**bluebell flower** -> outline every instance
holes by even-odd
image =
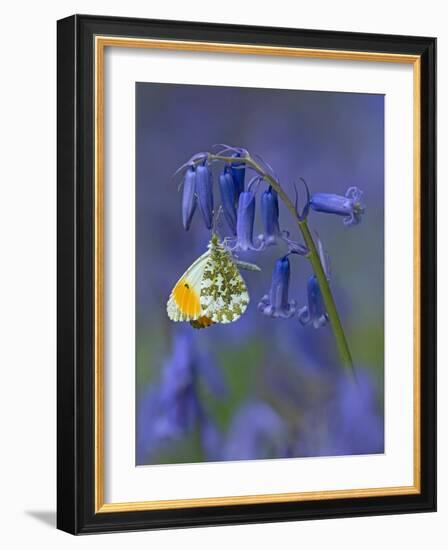
[[[264,247],[275,245],[282,241],[287,245],[289,251],[296,254],[305,255],[308,253],[308,249],[299,243],[290,239],[288,231],[280,229],[279,222],[279,206],[278,195],[275,189],[271,186],[261,194],[261,214],[264,232],[257,238],[262,242]],[[299,219],[302,219],[298,211],[297,212]],[[297,209],[297,200],[296,202],[296,211]]]
[[[162,377],[158,392],[160,409],[160,414],[153,419],[155,431],[160,438],[169,438],[178,439],[193,429],[199,414],[199,402],[196,385],[196,369],[195,365],[196,359],[191,339],[186,332],[178,332],[175,338],[172,356],[163,364]]]
[[[201,210],[205,225],[206,225],[207,229],[211,229],[213,224],[213,187],[212,174],[208,163],[205,161],[196,167],[196,191],[198,198],[199,205]]]
[[[197,205],[196,192],[196,174],[194,166],[189,166],[186,171],[183,182],[182,209],[182,220],[185,231],[189,229]]]
[[[225,166],[223,171],[219,178],[219,184],[221,197],[221,201],[223,212],[231,232],[236,236],[237,213],[236,209],[237,197],[237,191],[234,180],[232,176],[230,166]]]
[[[308,279],[307,288],[308,305],[300,309],[298,313],[299,320],[302,325],[312,324],[314,328],[319,328],[326,325],[328,321],[328,314],[327,314],[317,278],[314,274]]]
[[[360,223],[365,210],[364,204],[361,201],[362,191],[356,187],[350,187],[345,194],[345,196],[327,193],[317,193],[312,195],[310,201],[310,206],[314,211],[335,214],[343,217],[345,226],[356,225]]]
[[[258,246],[253,243],[253,233],[255,217],[255,194],[251,191],[241,192],[239,198],[237,216],[236,239],[234,244],[231,248],[232,251],[259,251],[263,246],[262,241]]]
[[[265,315],[275,318],[290,318],[296,313],[296,304],[295,300],[289,301],[290,264],[288,256],[284,256],[276,261],[272,275],[270,292],[263,297],[258,305],[258,309]]]
[[[223,437],[217,428],[216,424],[203,412],[199,421],[199,427],[201,444],[206,460],[211,461],[215,461],[222,460]]]
[[[157,386],[150,386],[145,389],[144,393],[139,396],[138,401],[138,408],[136,414],[136,463],[139,465],[145,464],[150,454],[160,445],[160,441],[153,428],[151,421],[155,416],[159,414],[159,405],[157,393],[159,387]]]
[[[244,404],[232,419],[224,449],[223,460],[244,460],[278,458],[289,456],[288,449],[288,432],[285,424],[281,417],[267,404],[261,401],[253,401]]]
[[[237,194],[237,199],[241,193],[244,192],[245,184],[244,186],[245,178],[245,164],[242,160],[242,162],[232,162],[231,169],[231,173],[236,186]],[[237,158],[241,158],[241,153],[236,151],[232,156]]]
[[[272,245],[277,243],[278,238],[281,234],[279,224],[279,205],[277,192],[270,185],[269,188],[262,193],[260,202],[261,214],[263,225],[263,234],[261,237],[266,246]]]
[[[225,385],[220,372],[213,364],[210,357],[200,352],[195,345],[192,331],[180,331],[175,334],[172,356],[163,364],[160,382],[150,388],[141,400],[137,416],[137,454],[139,463],[159,450],[167,447],[171,443],[180,440],[198,429],[206,460],[215,460],[219,449],[218,441],[220,434],[201,403],[200,389],[202,385],[216,397],[222,397],[225,393]]]
[[[374,382],[370,374],[365,370],[357,368],[356,384],[344,375],[339,377],[334,399],[330,404],[331,417],[330,422],[330,428],[333,433],[331,444],[336,454],[384,453],[384,424],[379,405]]]
[[[312,275],[308,280],[307,287],[307,298],[308,304],[300,309],[298,313],[299,320],[302,325],[312,324],[316,329],[326,325],[329,319],[326,310],[323,298],[316,275]],[[330,280],[330,268],[328,255],[324,249],[323,244],[318,235],[317,235],[316,241],[317,249],[323,270],[328,281]]]

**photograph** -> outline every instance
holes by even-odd
[[[135,236],[135,341],[136,359],[135,462],[137,466],[207,462],[369,455],[384,453],[384,98],[384,94],[135,82]]]

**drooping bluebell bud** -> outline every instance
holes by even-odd
[[[314,211],[335,214],[343,217],[345,226],[356,225],[360,223],[365,210],[365,208],[361,201],[362,191],[356,187],[350,187],[345,194],[345,196],[327,193],[319,193],[313,194],[310,201],[310,206]]]
[[[236,190],[230,167],[225,165],[223,173],[219,176],[219,183],[221,198],[223,212],[229,227],[233,234],[236,235],[237,214],[236,207],[237,198],[236,197]]]
[[[237,190],[237,199],[241,193],[244,192],[245,170],[245,162],[232,162],[231,171]],[[241,157],[241,153],[237,152],[232,155],[232,156],[237,158]]]
[[[261,214],[263,225],[263,230],[264,232],[262,237],[265,245],[269,245],[276,244],[277,240],[280,235],[279,220],[279,205],[277,192],[270,185],[269,188],[262,193],[261,198]]]
[[[276,261],[272,275],[271,285],[269,293],[264,296],[258,305],[258,309],[265,315],[275,318],[289,318],[295,314],[296,310],[296,300],[289,300],[290,261],[288,257],[284,256]]]
[[[213,224],[213,183],[211,170],[207,162],[202,163],[204,164],[199,164],[196,169],[196,191],[201,212],[207,229],[211,229]]]
[[[250,250],[257,251],[261,249],[263,245],[262,241],[259,246],[254,245],[253,240],[253,232],[255,216],[255,194],[251,191],[247,191],[240,194],[238,204],[237,219],[236,240],[235,245],[230,249],[233,251],[246,251]]]
[[[322,295],[317,278],[314,274],[308,279],[307,290],[308,305],[300,309],[298,313],[299,320],[302,325],[312,324],[314,328],[319,328],[327,324],[328,320],[328,315],[326,311]]]
[[[182,220],[185,231],[189,229],[197,205],[196,194],[196,173],[193,166],[189,166],[185,173],[183,184],[182,207]]]
[[[287,244],[289,251],[295,254],[305,255],[309,252],[306,247],[297,242],[293,241],[289,238],[289,232],[285,230],[280,230],[279,223],[279,207],[278,194],[271,185],[267,190],[262,193],[261,198],[261,214],[264,232],[259,237],[264,247],[277,244],[280,240]]]

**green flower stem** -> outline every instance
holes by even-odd
[[[308,256],[319,285],[326,309],[337,345],[341,361],[344,367],[354,376],[354,368],[351,355],[339,315],[335,303],[329,284],[313,239],[308,225],[307,220],[297,221],[306,245],[310,252]]]
[[[300,220],[296,211],[296,207],[285,192],[277,180],[269,174],[250,156],[242,157],[232,157],[209,154],[209,161],[217,160],[232,163],[244,161],[247,165],[251,167],[267,181],[277,193],[296,221],[305,243],[309,251],[307,256],[317,279],[336,342],[342,365],[350,375],[355,376],[352,358],[331,290],[326,276],[315,244],[306,219]]]

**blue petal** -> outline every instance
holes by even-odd
[[[278,197],[276,191],[270,186],[267,190],[262,193],[260,206],[264,232],[263,237],[269,244],[273,244],[276,242],[276,238],[280,235],[279,220],[279,210]]]
[[[262,241],[258,247],[253,244],[253,232],[255,216],[255,194],[251,191],[247,191],[240,194],[238,203],[237,220],[237,227],[236,231],[237,235],[235,245],[230,249],[233,251],[248,251],[250,250],[257,251],[262,249],[263,245]]]
[[[308,281],[307,287],[308,305],[300,309],[298,314],[299,320],[302,325],[313,324],[314,328],[319,328],[327,324],[328,320],[328,316],[326,312],[324,302],[316,276],[312,275]]]
[[[352,201],[346,197],[340,195],[325,193],[317,193],[312,195],[310,201],[310,205],[312,209],[319,212],[330,213],[342,216],[350,216],[352,212]]]
[[[276,261],[272,275],[271,286],[269,294],[264,296],[258,305],[258,309],[265,315],[275,318],[289,318],[295,314],[296,310],[296,302],[293,300],[289,301],[290,262],[287,256]]]
[[[323,193],[317,193],[312,196],[310,202],[311,208],[316,211],[338,215],[344,217],[344,224],[347,226],[356,225],[360,223],[365,210],[364,204],[361,201],[362,191],[356,187],[350,187],[344,196],[335,194]]]
[[[244,191],[245,169],[245,162],[232,162],[231,172],[237,189],[237,197]],[[236,158],[238,158],[242,155],[238,152],[231,155]]]
[[[288,456],[288,432],[285,423],[269,404],[260,401],[251,401],[242,406],[232,420],[224,452],[224,460],[244,460],[270,458],[279,458]]]
[[[230,229],[235,236],[236,234],[237,213],[236,210],[236,191],[234,181],[228,167],[225,167],[224,171],[219,178],[219,183],[223,212]]]
[[[213,224],[213,194],[212,175],[208,164],[204,163],[196,167],[196,188],[199,204],[205,224],[207,229],[211,229]]]
[[[189,229],[196,207],[197,202],[196,199],[196,175],[194,167],[190,166],[186,171],[183,183],[182,208],[182,220],[185,230]]]

